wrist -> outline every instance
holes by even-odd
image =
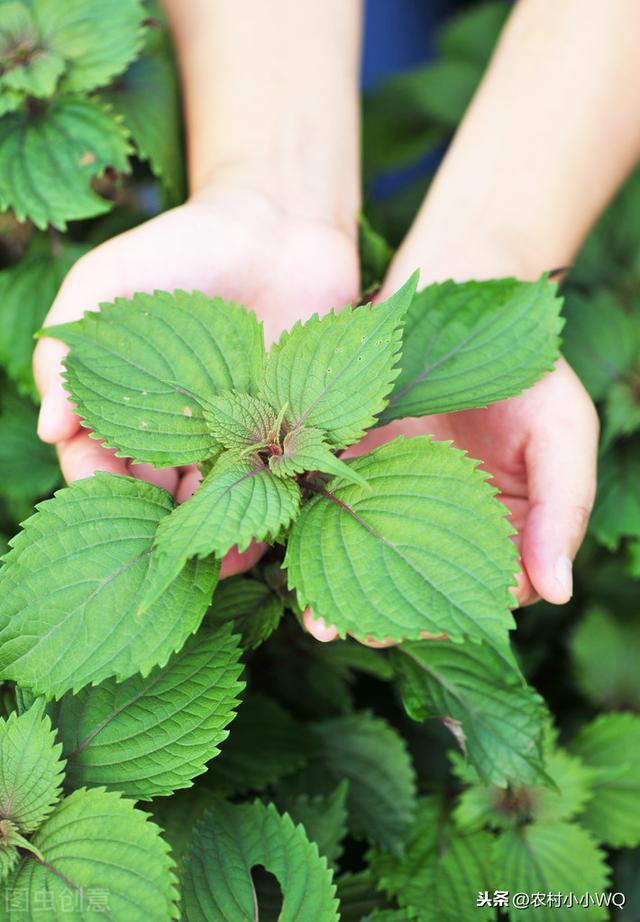
[[[526,280],[536,280],[542,273],[570,264],[574,254],[569,247],[557,246],[546,240],[539,241],[527,230],[507,220],[502,221],[495,215],[472,218],[469,213],[460,219],[451,217],[461,212],[451,208],[447,213],[439,216],[425,211],[419,215],[397,254],[389,274],[392,286],[416,269],[420,268],[420,286],[448,279],[460,280],[514,277]]]
[[[554,249],[541,245],[516,229],[489,223],[475,222],[470,224],[449,219],[438,226],[430,221],[416,222],[395,256],[385,283],[385,291],[397,289],[416,268],[420,270],[419,287],[452,279],[457,282],[510,277],[532,281],[539,278],[543,273],[569,265],[574,255],[565,248]]]
[[[293,170],[283,169],[281,164],[272,167],[266,159],[254,164],[237,157],[233,163],[218,163],[194,177],[190,197],[192,202],[216,203],[231,202],[235,205],[240,204],[266,217],[303,221],[327,227],[343,235],[353,244],[357,244],[359,200],[358,181],[346,182],[344,176],[336,178],[335,182],[311,183]]]
[[[299,219],[332,225],[355,239],[360,197],[359,112],[359,43],[361,11],[359,0],[272,0],[244,0],[242,16],[228,0],[165,0],[178,50],[184,95],[190,188],[193,198],[201,199],[212,186],[231,184],[265,197],[281,212]]]

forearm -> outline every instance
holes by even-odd
[[[244,0],[240,5],[232,0],[164,0],[178,49],[183,83],[188,141],[190,189],[195,196],[220,179],[250,185],[296,216],[333,223],[353,233],[359,204],[359,133],[358,76],[361,9],[359,0]]]
[[[407,272],[403,262],[422,265],[424,281],[448,277],[485,277],[512,273],[536,278],[542,271],[569,264],[595,220],[640,155],[640,59],[636,45],[640,29],[640,4],[632,0],[561,0],[520,0],[511,16],[489,68],[431,188],[397,261],[398,272]]]

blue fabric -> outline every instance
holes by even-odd
[[[414,67],[435,57],[435,35],[440,25],[462,8],[471,5],[470,0],[365,0],[365,8],[361,84],[365,92],[389,75]],[[435,170],[441,158],[442,151],[432,151],[421,160],[409,167],[389,172],[376,178],[367,191],[374,199],[383,199],[393,194],[409,182],[426,176]]]
[[[439,24],[463,5],[462,0],[366,0],[365,9],[362,79],[363,90],[369,89],[385,76],[416,65],[432,58],[434,54],[433,37]]]

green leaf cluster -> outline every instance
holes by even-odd
[[[166,835],[139,833],[137,844],[145,856],[155,849],[159,919],[177,899],[166,841],[179,865],[181,913],[192,919],[250,918],[257,904],[278,919],[338,919],[333,869],[352,841],[375,847],[380,862],[401,860],[420,810],[413,757],[402,734],[379,714],[354,709],[350,688],[361,674],[381,682],[395,681],[409,713],[420,722],[435,713],[444,720],[483,779],[502,785],[546,781],[540,745],[547,717],[536,694],[526,686],[509,650],[510,592],[517,557],[503,507],[474,460],[431,437],[398,438],[359,458],[344,460],[342,452],[382,420],[397,381],[414,375],[415,351],[401,359],[405,318],[442,317],[439,286],[414,300],[416,277],[385,303],[344,309],[297,325],[267,352],[258,319],[239,305],[180,291],[120,299],[79,321],[43,331],[68,343],[65,384],[90,435],[135,462],[164,467],[198,463],[204,476],[193,497],[177,507],[168,492],[134,477],[97,473],[41,502],[13,540],[0,573],[0,678],[15,683],[20,722],[44,695],[57,740],[50,743],[65,760],[65,798],[28,843],[36,857],[16,864],[26,831],[8,811],[5,819],[7,885],[34,889],[59,870],[60,902],[77,876],[77,893],[109,888],[109,854],[98,821],[82,855],[67,858],[64,820],[80,826],[110,801],[126,844],[130,824],[154,830],[131,803],[148,800]],[[447,335],[498,352],[513,330],[529,337],[526,305],[538,301],[549,314],[530,361],[507,367],[505,388],[515,391],[532,383],[558,354],[558,301],[548,283],[504,283],[448,287],[444,295],[470,304]],[[305,721],[286,705],[286,682],[265,694],[254,677],[227,739],[242,688],[240,654],[267,658],[289,631],[300,631],[294,620],[307,605],[346,635],[408,641],[387,657],[347,641],[315,657],[307,679],[314,719]],[[255,541],[273,546],[263,566],[216,589],[222,558],[234,548],[244,552]],[[472,349],[455,373],[467,385],[450,398],[449,409],[507,394],[488,390],[476,374]],[[437,377],[414,389],[411,412],[424,413],[444,394]],[[452,839],[441,879],[455,878],[472,842]],[[403,918],[406,906],[387,882],[378,915]],[[122,878],[112,892],[115,904],[132,884]],[[494,700],[497,683],[510,703],[500,711]],[[509,292],[497,309],[490,294],[495,288]],[[502,310],[509,322],[493,325]],[[425,632],[442,640],[422,641]]]
[[[553,732],[547,735],[545,746],[545,768],[553,787],[534,784],[511,784],[506,790],[482,783],[476,771],[456,758],[455,772],[466,785],[453,812],[452,821],[462,836],[492,834],[487,849],[493,867],[492,879],[499,883],[479,888],[483,890],[501,889],[529,894],[554,892],[583,894],[586,890],[595,895],[610,889],[610,870],[607,866],[604,848],[634,847],[640,844],[640,815],[637,810],[638,796],[637,764],[640,757],[640,718],[634,714],[621,712],[602,715],[584,726],[569,742],[568,749],[557,746]],[[547,903],[528,909],[532,919],[572,918],[571,906]],[[607,905],[591,901],[585,918],[610,919]],[[508,916],[517,918],[520,910],[512,905]]]
[[[640,576],[639,394],[640,185],[635,175],[594,232],[565,282],[564,351],[598,405],[604,423],[599,496],[583,557],[576,562],[574,601],[562,611],[539,606],[521,613],[512,653],[509,588],[516,558],[501,506],[474,460],[428,437],[395,440],[352,460],[350,445],[385,422],[484,405],[521,392],[554,364],[562,325],[555,285],[508,280],[433,285],[414,296],[410,287],[385,304],[359,306],[298,325],[267,353],[260,326],[242,307],[193,293],[135,295],[54,332],[68,342],[67,386],[89,431],[124,457],[159,467],[199,464],[204,482],[181,508],[165,492],[135,479],[98,475],[41,502],[9,549],[0,580],[0,914],[10,919],[105,915],[117,919],[270,919],[359,922],[497,919],[496,906],[476,907],[479,892],[623,890],[629,902],[615,922],[638,917],[638,779],[637,580]],[[8,535],[59,482],[53,453],[35,440],[31,342],[66,272],[86,247],[135,222],[149,172],[125,179],[134,152],[164,187],[165,203],[179,200],[183,184],[175,71],[163,24],[136,0],[117,0],[104,24],[98,3],[0,0],[0,206],[31,220],[21,227],[4,214],[0,282],[0,532]],[[418,159],[452,132],[482,72],[508,8],[501,2],[476,4],[440,32],[437,61],[380,88],[366,106],[366,176]],[[415,187],[366,207],[375,224],[397,241],[418,201]],[[402,642],[391,651],[370,649],[349,638],[318,646],[302,633],[298,623],[307,604],[344,635]],[[390,260],[391,248],[362,217],[363,288],[373,296]],[[270,547],[249,574],[217,583],[221,556],[257,540]],[[533,908],[531,919],[609,918],[606,908]],[[33,231],[92,216],[99,219],[62,238]],[[121,196],[127,203],[107,219],[98,218]],[[548,700],[559,732],[553,732],[541,694]],[[45,28],[55,15],[60,42]]]
[[[432,796],[421,799],[415,822],[409,834],[404,852],[400,855],[373,850],[368,857],[377,888],[411,911],[410,917],[423,922],[452,922],[456,919],[476,917],[495,920],[495,912],[489,907],[476,909],[475,898],[480,891],[493,889],[495,874],[490,861],[491,840],[486,832],[457,833],[445,819],[441,803],[437,797]]]
[[[85,0],[71,0],[61,9],[49,0],[32,0],[26,3],[2,0],[2,39],[1,50],[2,76],[0,84],[4,111],[17,108],[28,98],[42,99],[52,97],[58,88],[71,93],[85,92],[106,84],[117,74],[123,71],[139,49],[142,34],[139,27],[145,11],[138,0],[116,0],[111,16],[105,17],[100,9]]]
[[[0,7],[0,209],[12,209],[19,221],[30,220],[41,230],[50,225],[64,231],[69,221],[92,217],[107,212],[113,205],[108,199],[94,185],[108,174],[126,174],[130,171],[129,156],[136,152],[141,159],[148,159],[152,169],[176,200],[183,190],[177,86],[172,59],[162,24],[145,20],[146,10],[141,0],[114,0],[107,9],[91,0],[70,0],[61,6],[51,0],[2,0]]]
[[[0,868],[8,919],[18,918],[22,910],[18,893],[23,895],[35,918],[43,890],[48,893],[48,906],[43,906],[52,919],[70,905],[82,914],[107,910],[114,918],[167,920],[171,918],[177,893],[173,862],[158,827],[119,793],[79,787],[63,798],[61,787],[65,763],[41,699],[19,716],[15,714],[0,722]]]
[[[633,569],[634,549],[640,537],[640,495],[634,474],[640,436],[640,252],[638,246],[638,204],[640,200],[640,174],[635,172],[590,235],[569,278],[566,307],[565,354],[583,381],[598,408],[602,423],[601,456],[599,462],[598,495],[590,530],[598,542],[611,552],[621,548],[630,562],[630,572],[637,577],[639,571]]]
[[[380,640],[419,639],[423,633],[444,634],[452,641],[482,640],[506,656],[516,555],[502,506],[475,462],[449,445],[425,438],[398,439],[348,463],[338,456],[392,406],[394,382],[413,380],[418,352],[410,335],[407,360],[398,365],[405,319],[442,341],[460,387],[447,399],[438,378],[424,377],[412,392],[410,411],[454,410],[504,396],[532,383],[557,356],[559,303],[549,283],[490,282],[430,287],[415,298],[415,277],[386,302],[328,314],[297,325],[266,353],[260,323],[242,307],[193,292],[142,294],[107,305],[77,321],[44,331],[69,344],[65,384],[90,435],[124,456],[159,467],[199,463],[205,475],[193,498],[177,508],[143,483],[106,476],[64,492],[27,523],[0,578],[15,589],[7,607],[4,662],[7,676],[54,694],[114,675],[120,680],[159,663],[197,627],[214,586],[217,562],[235,546],[241,553],[253,542],[288,543],[283,565],[300,610],[308,606],[343,633]],[[65,638],[90,624],[105,607],[119,619],[100,655],[105,665],[79,674],[67,659]],[[548,323],[538,325],[535,349],[508,364],[503,385],[494,377],[489,392],[474,370],[487,365],[487,353],[513,355],[512,336],[532,337],[528,319],[532,303],[546,312]],[[57,562],[41,630],[26,639],[20,626],[44,605],[35,565],[41,540]],[[180,617],[182,636],[166,634],[163,646],[150,649],[145,627],[177,604],[186,607]],[[95,561],[97,581],[87,581],[83,593],[71,580],[80,556]],[[77,548],[52,527],[63,516],[76,525]],[[48,651],[47,670],[34,679],[31,650]],[[110,514],[118,506],[126,536],[116,545]],[[88,630],[78,658],[100,649],[99,638]],[[443,338],[438,330],[453,298],[458,306]],[[66,675],[64,687],[53,675],[64,650]],[[28,568],[32,575],[25,581],[12,576]]]

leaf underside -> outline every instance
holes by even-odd
[[[403,700],[411,716],[420,721],[432,716],[458,721],[466,754],[482,779],[504,787],[509,782],[539,781],[543,777],[542,738],[546,717],[542,699],[528,686],[516,668],[508,669],[503,659],[487,645],[471,643],[455,644],[448,641],[428,640],[405,644],[393,653],[393,660],[398,670]]]
[[[284,613],[284,602],[263,581],[239,576],[221,582],[216,590],[208,618],[213,624],[233,623],[236,630],[241,631],[244,649],[254,649],[266,640],[278,626]]]

